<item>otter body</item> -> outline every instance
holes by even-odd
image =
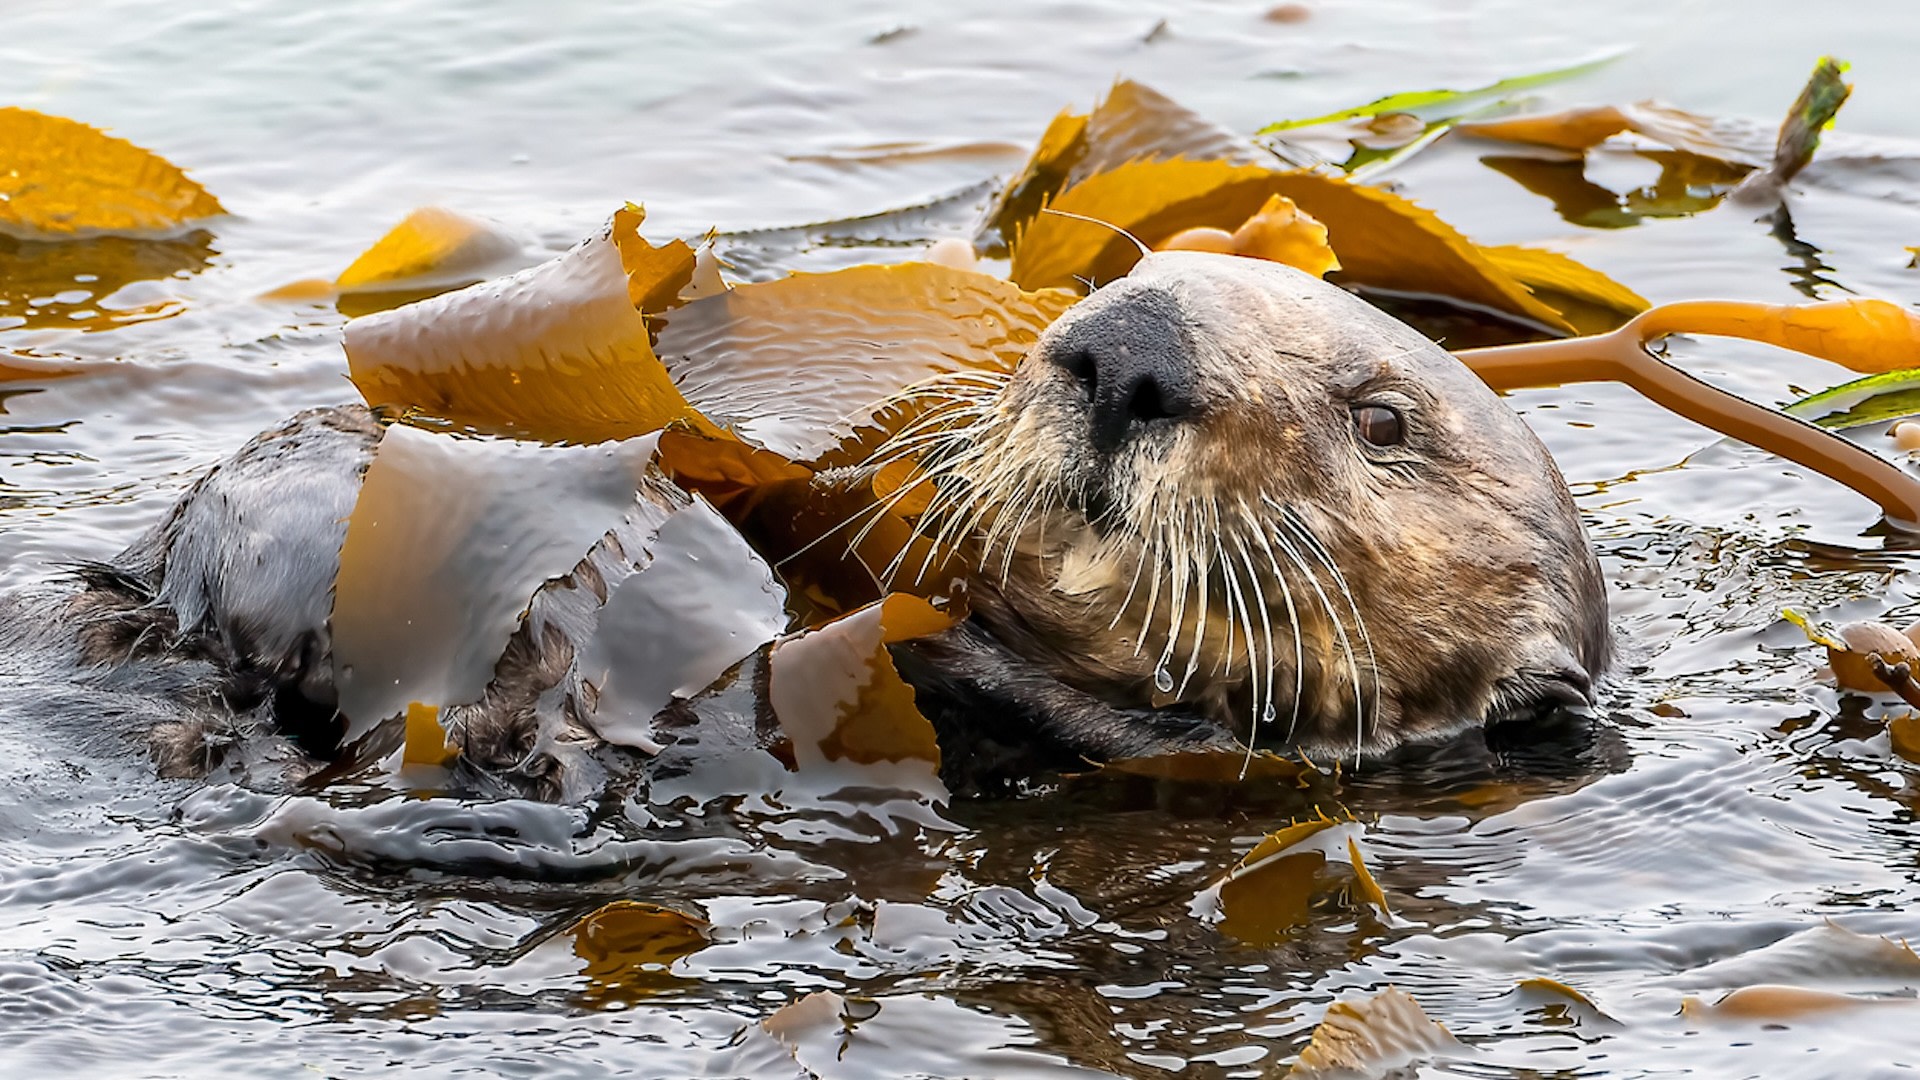
[[[1520,715],[1585,703],[1611,651],[1604,588],[1575,510],[1552,461],[1526,426],[1456,360],[1414,331],[1339,289],[1279,265],[1219,254],[1160,253],[1080,303],[1048,330],[1014,374],[933,381],[914,437],[880,449],[873,465],[911,457],[933,497],[918,525],[969,559],[972,619],[944,634],[894,648],[899,667],[937,727],[950,786],[968,791],[1035,769],[1181,750],[1232,750],[1252,744],[1322,753],[1375,752]],[[79,567],[71,584],[0,608],[0,648],[43,658],[35,675],[123,702],[107,722],[146,726],[162,774],[195,775],[235,744],[275,746],[252,757],[294,780],[335,752],[340,732],[329,621],[346,522],[384,429],[364,407],[313,409],[256,438],[193,485],[162,522],[111,561]],[[592,631],[598,608],[575,599],[632,569],[622,534],[686,496],[659,479],[568,577],[541,589],[482,698],[445,716],[468,767],[518,790],[564,799],[584,782],[594,737],[570,706],[573,649]]]

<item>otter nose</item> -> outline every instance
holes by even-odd
[[[1172,298],[1158,292],[1138,292],[1119,299],[1070,324],[1046,351],[1045,357],[1072,375],[1084,389],[1088,398],[1090,440],[1098,451],[1109,454],[1118,450],[1128,439],[1154,425],[1177,421],[1193,414],[1197,408],[1191,341]]]

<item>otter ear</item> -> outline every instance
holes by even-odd
[[[1561,643],[1548,643],[1523,661],[1518,670],[1496,682],[1486,720],[1489,724],[1536,717],[1561,709],[1578,708],[1592,704],[1592,678],[1587,669]]]

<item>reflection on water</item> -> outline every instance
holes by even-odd
[[[0,328],[104,330],[129,322],[161,317],[179,311],[179,303],[160,282],[201,272],[215,256],[214,237],[202,229],[174,239],[138,239],[110,236],[68,241],[28,241],[0,235]]]
[[[1556,157],[1496,154],[1481,157],[1482,163],[1552,202],[1554,210],[1565,222],[1586,228],[1608,229],[1632,227],[1649,218],[1678,218],[1711,210],[1748,173],[1748,169],[1681,152],[1648,150],[1626,155],[1594,154],[1594,159],[1649,163],[1657,167],[1646,176],[1634,176],[1631,169],[1593,169],[1594,161]],[[1595,181],[1596,172],[1619,188]]]
[[[798,780],[761,748],[763,653],[668,724],[729,717],[746,734],[577,805],[416,798],[360,777],[286,796],[157,780],[123,732],[153,718],[139,699],[63,696],[59,674],[0,659],[0,1068],[8,1075],[350,1074],[401,1062],[425,1073],[733,1075],[1259,1076],[1290,1058],[1333,999],[1399,985],[1474,1049],[1423,1076],[1893,1075],[1916,1064],[1906,1021],[1866,1008],[1763,1025],[1680,1013],[1682,1000],[1767,981],[1897,998],[1920,986],[1912,966],[1845,933],[1920,939],[1920,774],[1889,751],[1881,703],[1833,692],[1783,607],[1839,618],[1920,614],[1909,549],[1872,532],[1864,501],[1765,456],[1722,444],[1609,387],[1514,395],[1575,486],[1606,568],[1625,651],[1596,716],[1478,736],[1301,785],[1103,771],[1064,779],[1017,799],[947,803]],[[1265,5],[1044,5],[972,16],[939,5],[839,4],[800,27],[743,3],[612,13],[563,3],[532,24],[512,6],[363,5],[350,19],[289,9],[236,18],[29,3],[0,50],[0,97],[103,124],[188,166],[234,211],[213,237],[0,246],[0,497],[0,576],[15,587],[122,544],[205,465],[298,408],[349,400],[334,308],[256,304],[270,288],[333,272],[409,208],[440,203],[522,227],[554,251],[591,232],[622,199],[644,199],[661,235],[729,228],[718,247],[743,279],[905,257],[936,237],[962,234],[1057,108],[1088,103],[1117,73],[1140,77],[1239,130],[1422,86],[1467,86],[1592,54],[1598,35],[1640,51],[1553,94],[1552,105],[1663,95],[1700,110],[1775,115],[1817,52],[1849,56],[1859,88],[1840,125],[1913,137],[1896,3],[1849,4],[1813,27],[1786,5],[1369,1],[1268,20]],[[1786,222],[1755,222],[1716,203],[1733,177],[1661,150],[1622,154],[1598,167],[1442,143],[1389,176],[1477,239],[1567,248],[1656,302],[1706,294],[1775,301],[1854,291],[1912,302],[1919,287],[1903,250],[1920,231],[1898,152],[1815,165]],[[1248,945],[1195,914],[1195,901],[1263,835],[1316,808],[1351,810],[1392,916],[1329,898],[1286,934]],[[1842,379],[1826,366],[1753,348],[1673,342],[1680,359],[1752,397],[1779,402]],[[1426,331],[1463,346],[1487,325],[1401,300]],[[1541,975],[1571,984],[1591,1005],[1520,983]]]

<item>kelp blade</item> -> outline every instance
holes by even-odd
[[[225,213],[217,199],[160,156],[83,123],[18,107],[0,107],[0,147],[5,147],[6,163],[0,170],[0,232],[22,239],[67,239],[107,234],[150,237],[173,233],[185,225]]]
[[[395,412],[421,414],[477,430],[554,441],[589,443],[644,434],[673,424],[714,431],[680,393],[654,353],[647,311],[635,307],[634,296],[667,303],[691,280],[695,254],[678,240],[656,248],[638,237],[641,214],[624,209],[615,214],[608,231],[543,264],[514,275],[350,322],[344,335],[351,376],[368,403]]]

